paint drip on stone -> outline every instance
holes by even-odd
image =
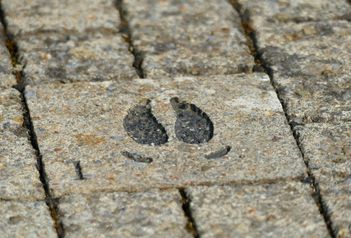
[[[171,98],[170,102],[176,114],[177,119],[175,125],[175,133],[177,138],[182,141],[187,143],[194,144],[198,144],[208,142],[213,136],[214,127],[212,122],[208,116],[208,115],[195,105],[182,101],[180,103],[179,98],[175,97]]]

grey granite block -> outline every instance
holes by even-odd
[[[186,237],[192,237],[185,228],[187,220],[183,213],[181,197],[176,190],[162,192],[156,191],[152,191],[140,193],[127,193],[123,192],[117,193],[102,193],[86,195],[73,195],[62,198],[60,202],[60,209],[66,233],[66,237],[115,237],[177,237],[181,238]]]
[[[298,132],[300,136],[302,146],[306,159],[308,159],[310,167],[320,186],[321,194],[329,209],[335,230],[338,232],[339,237],[351,237],[351,149],[351,123],[346,123],[334,125],[317,123],[319,124],[311,124],[298,128]]]
[[[101,30],[115,30],[119,27],[120,20],[118,12],[115,8],[112,0],[49,0],[28,0],[24,1],[20,0],[5,0],[1,3],[6,16],[6,18],[10,32],[16,36],[41,32],[44,33],[60,31],[68,32],[83,33],[90,31]]]
[[[184,186],[194,184],[218,184],[234,182],[266,180],[270,181],[282,178],[297,178],[305,175],[305,167],[278,100],[266,74],[240,74],[228,76],[164,78],[160,80],[144,79],[137,79],[129,81],[63,84],[52,84],[26,87],[26,95],[49,180],[55,196],[79,192],[84,193],[105,190],[142,190],[153,187],[164,188]],[[171,98],[176,96],[195,105],[208,115],[214,126],[213,137],[207,142],[199,144],[189,144],[177,139],[174,131],[176,116],[170,102]],[[137,143],[124,129],[124,119],[129,110],[149,98],[151,112],[157,121],[163,125],[168,136],[168,142],[159,146]],[[148,134],[149,127],[143,127],[144,119],[135,117],[142,122],[136,129]],[[85,179],[81,180],[77,167],[78,160]],[[229,145],[232,150],[222,153]],[[223,154],[219,156],[209,156],[209,154]]]
[[[203,1],[199,0],[183,1],[131,0],[125,2],[125,8],[132,35],[133,43],[143,56],[142,66],[147,77],[173,76],[190,75],[204,75],[227,74],[250,71],[254,63],[253,58],[250,53],[241,25],[239,16],[228,2],[224,0],[214,1]]]
[[[23,113],[20,95],[15,89],[8,89],[0,92],[0,199],[40,199],[44,198],[44,194],[41,183],[39,179],[39,173],[36,168],[36,159],[35,154],[28,139],[28,134],[26,129],[23,125]]]
[[[0,61],[0,89],[4,89],[9,88],[14,85],[16,84],[16,82],[15,78],[12,74],[12,70],[11,57],[9,52],[7,48],[6,47],[6,38],[4,34],[4,30],[2,26],[0,24],[0,56],[1,54]]]
[[[252,185],[236,186],[221,186],[188,188],[186,192],[190,195],[191,203],[191,210],[199,231],[200,236],[204,238],[217,237],[306,237],[329,237],[323,218],[320,214],[316,205],[310,194],[311,190],[308,185],[294,182],[283,184]]]
[[[27,82],[31,84],[43,83],[58,81],[62,82],[73,81],[96,81],[122,79],[128,79],[137,77],[136,71],[133,67],[133,56],[129,53],[127,43],[117,34],[95,32],[86,34],[74,35],[59,33],[53,33],[40,35],[30,38],[20,38],[17,40],[22,60],[25,65],[24,71]]]
[[[312,21],[336,20],[345,19],[351,19],[351,10],[350,6],[347,2],[347,0],[337,0],[333,1],[325,0],[263,0],[259,1],[243,0],[237,0],[242,6],[243,11],[255,17],[255,21],[259,21],[263,25],[265,24],[295,22],[296,23]]]
[[[19,238],[23,237],[30,238],[52,238],[57,237],[50,214],[46,205],[44,201],[28,202],[6,201],[0,201],[0,227],[1,237],[6,238]]]
[[[269,24],[264,26],[254,20],[254,27],[257,32],[257,45],[264,61],[273,70],[273,78],[282,97],[287,106],[287,112],[290,118],[298,122],[308,123],[313,122],[326,122],[351,121],[351,86],[350,73],[351,48],[349,43],[351,39],[350,35],[351,29],[350,25],[348,21],[328,21],[318,22]],[[252,19],[257,19],[254,15]]]

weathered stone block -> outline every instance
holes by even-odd
[[[12,89],[0,91],[0,199],[40,199],[44,198],[44,194],[41,183],[39,179],[39,173],[36,168],[36,159],[35,154],[30,144],[27,131],[23,124],[23,113],[20,94],[17,90]]]
[[[158,191],[151,191],[140,193],[128,193],[124,192],[116,193],[102,193],[87,195],[73,195],[62,198],[60,202],[60,210],[62,214],[62,219],[65,229],[66,237],[84,237],[91,238],[103,235],[107,237],[177,237],[181,238],[186,237],[192,237],[185,228],[187,220],[183,213],[182,206],[182,200],[177,190],[160,192]]]
[[[229,186],[197,187],[186,189],[191,199],[191,210],[199,231],[200,236],[205,238],[214,237],[316,237],[329,237],[323,218],[320,214],[316,205],[311,195],[311,190],[308,185],[294,182],[283,184],[251,185]]]
[[[194,184],[219,184],[237,181],[275,180],[281,178],[295,178],[304,176],[305,167],[278,100],[266,74],[255,74],[249,75],[239,74],[228,76],[164,78],[160,80],[145,79],[123,80],[116,82],[60,84],[52,84],[26,87],[26,96],[51,186],[56,196],[78,192],[87,193],[102,190],[142,190],[153,187],[163,188],[183,186]],[[196,144],[189,144],[177,139],[174,131],[176,116],[169,100],[175,96],[195,105],[208,115],[214,126],[213,138],[206,143]],[[124,130],[123,121],[129,110],[145,99],[150,99],[152,115],[163,125],[169,138],[167,143],[160,146],[154,146],[146,144],[139,144]],[[208,159],[213,152],[221,151],[229,146],[231,150],[216,159]],[[76,160],[80,160],[81,170],[85,179],[80,180],[76,172]],[[135,130],[150,130],[146,127]]]
[[[199,0],[185,1],[130,0],[132,1],[125,1],[125,6],[134,44],[144,57],[142,64],[146,76],[152,78],[165,76],[229,74],[250,71],[254,63],[253,57],[251,55],[241,25],[240,18],[231,5],[226,0],[214,1],[203,1]]]

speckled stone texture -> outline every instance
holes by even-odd
[[[6,88],[8,88],[16,84],[16,82],[15,78],[12,74],[12,68],[10,55],[7,49],[5,44],[6,38],[4,34],[4,30],[2,26],[0,24],[0,56],[1,54],[0,61],[0,90],[2,90]]]
[[[125,1],[125,8],[132,35],[133,42],[136,47],[142,54],[144,59],[142,65],[145,75],[150,78],[164,76],[201,75],[227,74],[250,71],[254,63],[244,36],[239,17],[231,5],[225,0],[216,0],[204,1],[200,0],[182,1],[134,0]]]
[[[57,237],[50,214],[44,201],[28,202],[6,201],[0,201],[0,227],[1,237],[4,238],[24,237],[29,238],[53,238]]]
[[[25,64],[24,72],[28,83],[33,84],[57,81],[63,82],[72,81],[100,81],[113,80],[121,78],[125,79],[137,77],[136,70],[132,67],[133,61],[133,56],[129,53],[127,45],[118,33],[108,32],[98,32],[76,35],[66,34],[61,32],[59,33],[42,34],[29,39],[25,38],[18,39],[18,45],[21,53],[23,64]]]
[[[320,185],[321,193],[325,201],[331,212],[331,217],[335,227],[338,232],[340,237],[351,237],[351,160],[351,123],[345,123],[336,125],[328,124],[310,124],[303,127],[299,127],[298,131],[305,156],[309,161],[310,166],[316,178]]]
[[[256,10],[252,10],[251,17],[251,23],[256,32],[257,45],[262,58],[265,62],[273,71],[273,79],[277,86],[278,91],[284,102],[287,106],[287,112],[290,118],[299,123],[345,121],[350,121],[351,117],[351,86],[350,73],[351,48],[349,43],[351,40],[351,29],[349,21],[341,20],[335,21],[327,20],[312,22],[304,22],[300,23],[290,22],[273,22],[268,24],[262,16],[263,12],[256,14]],[[319,8],[311,8],[310,11],[318,14]],[[247,7],[250,11],[250,3]],[[335,10],[335,14],[341,13]],[[262,1],[260,4],[264,5]],[[347,8],[351,11],[350,7]]]
[[[52,84],[26,87],[26,96],[51,187],[56,196],[77,192],[88,193],[101,190],[144,190],[150,187],[169,187],[199,184],[265,180],[275,180],[281,178],[293,178],[304,176],[304,165],[289,127],[286,122],[280,103],[270,84],[268,76],[264,74],[239,74],[230,76],[164,78],[162,80],[138,79],[130,81],[64,84]],[[181,142],[175,136],[174,127],[176,119],[169,99],[176,96],[194,104],[207,113],[214,125],[214,136],[209,142],[198,145]],[[159,122],[165,127],[169,137],[168,143],[161,146],[139,145],[123,129],[123,120],[128,110],[146,98],[151,99],[152,112]],[[134,152],[144,156],[154,158],[151,164],[136,162],[121,155],[123,151]],[[228,145],[233,149],[224,157],[211,160],[206,159],[205,155],[219,150]],[[80,161],[85,180],[78,180],[73,163],[76,159]]]
[[[191,210],[201,237],[205,238],[216,237],[288,237],[309,237],[314,238],[325,237],[329,237],[323,218],[320,214],[310,194],[311,190],[309,186],[305,184],[291,182],[286,184],[257,185],[229,186],[220,186],[188,188],[186,192],[190,195],[191,201]]]
[[[64,82],[73,81],[99,81],[114,80],[120,78],[127,79],[137,77],[133,64],[134,59],[128,48],[128,44],[119,32],[120,19],[118,11],[111,0],[86,1],[54,0],[49,1],[41,0],[26,1],[27,5],[21,1],[10,1],[4,0],[3,6],[8,24],[8,31],[15,36],[19,51],[21,63],[24,67],[25,78],[29,84],[44,83],[56,81]]]
[[[60,202],[60,209],[66,233],[66,237],[84,237],[88,238],[99,237],[133,237],[176,237],[174,238],[192,237],[185,228],[187,221],[182,209],[182,199],[177,191],[166,191],[162,192],[154,191],[139,193],[103,193],[87,195],[73,195],[62,198]]]
[[[2,0],[2,6],[6,15],[9,28],[13,34],[18,35],[32,34],[39,32],[46,33],[59,31],[84,33],[96,30],[114,30],[118,28],[119,24],[119,17],[118,13],[114,7],[112,0],[35,0]]]
[[[349,43],[351,40],[351,28],[349,22],[343,21],[337,22],[325,22],[294,24],[286,24],[270,31],[266,31],[260,35],[259,39],[264,59],[272,68],[274,72],[274,79],[277,83],[279,89],[287,104],[288,114],[294,119],[304,123],[313,122],[351,121],[351,86],[350,73],[351,48]]]
[[[0,91],[0,200],[5,199],[40,199],[44,197],[41,183],[39,179],[39,173],[36,168],[36,158],[29,141],[27,131],[23,126],[23,114],[20,95],[15,89],[9,89],[7,90]]]
[[[327,0],[262,0],[258,1],[246,0],[237,0],[242,6],[244,11],[248,14],[254,16],[256,20],[266,24],[280,23],[283,24],[289,22],[294,22],[296,23],[312,21],[337,20],[346,19],[351,19],[351,10],[350,6],[347,2],[347,0],[337,0],[333,1]]]

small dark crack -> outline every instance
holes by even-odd
[[[122,151],[121,153],[123,156],[136,162],[147,163],[152,163],[153,161],[154,160],[150,157],[147,157],[134,152]]]
[[[52,197],[45,168],[42,157],[37,140],[33,124],[31,119],[30,112],[26,99],[25,94],[25,87],[26,85],[23,70],[18,70],[17,67],[20,63],[18,47],[16,42],[12,34],[8,30],[7,24],[1,1],[0,2],[0,20],[4,30],[5,40],[6,46],[10,54],[11,58],[11,62],[14,69],[13,75],[15,75],[17,83],[14,87],[16,89],[20,92],[21,96],[21,100],[23,108],[23,119],[24,117],[23,127],[27,128],[29,140],[33,149],[34,149],[37,161],[36,166],[39,172],[39,178],[42,184],[46,196],[45,200],[50,212],[51,217],[52,217],[57,234],[59,238],[63,238],[65,235],[64,227],[59,215],[58,201]]]
[[[186,230],[195,238],[200,238],[200,237],[196,223],[191,210],[191,200],[184,188],[179,188],[179,192],[182,198],[182,204],[183,202],[182,208],[184,212],[184,214],[187,219]]]
[[[205,155],[204,157],[207,159],[217,159],[222,157],[226,155],[230,152],[231,148],[231,146],[225,146],[225,147],[220,149],[216,151]]]
[[[296,124],[291,119],[287,112],[287,106],[279,91],[277,84],[274,80],[273,75],[273,70],[270,68],[268,63],[264,60],[259,52],[257,41],[256,32],[251,25],[251,17],[248,11],[243,9],[242,5],[236,0],[228,0],[232,5],[239,15],[241,19],[242,26],[244,30],[252,56],[254,57],[257,67],[262,68],[268,74],[271,83],[283,108],[284,113],[287,120],[290,126],[290,128],[303,159],[307,170],[308,180],[312,185],[314,191],[312,195],[315,201],[324,220],[330,236],[333,238],[337,238],[337,228],[334,229],[335,226],[332,221],[330,215],[331,213],[321,194],[319,185],[315,177],[309,164],[309,160],[305,155],[304,151],[297,133],[295,129]]]
[[[132,36],[131,31],[127,17],[128,14],[126,8],[125,8],[123,0],[115,0],[115,6],[119,12],[120,17],[120,21],[121,21],[119,29],[124,39],[127,43],[129,47],[129,51],[133,54],[134,58],[133,66],[135,69],[137,73],[140,78],[145,78],[146,76],[144,71],[142,67],[142,62],[143,64],[144,57],[143,53],[136,48],[134,44]]]
[[[73,166],[74,164],[76,174],[79,180],[84,180],[85,178],[84,179],[82,168],[80,164],[80,161],[73,161]]]

